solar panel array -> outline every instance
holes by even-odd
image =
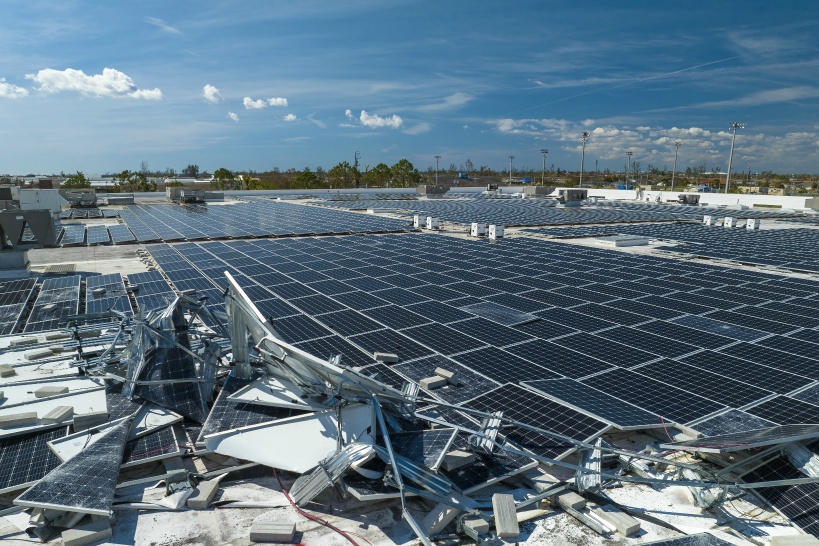
[[[596,204],[565,208],[557,207],[557,201],[541,199],[460,199],[440,198],[412,201],[391,199],[323,202],[324,206],[343,209],[394,208],[406,211],[410,214],[432,215],[447,221],[469,224],[473,222],[497,223],[508,226],[543,225],[593,224],[619,222],[650,222],[700,219],[706,214],[725,216],[725,209],[664,204],[651,204],[602,201]],[[768,218],[789,216],[787,213],[764,211],[736,211],[736,216],[743,218]]]
[[[86,279],[86,313],[102,313],[112,310],[128,313],[132,312],[131,305],[120,273],[92,276]]]
[[[7,335],[15,332],[20,322],[21,317],[26,305],[30,298],[36,283],[36,279],[24,279],[0,283],[0,335]]]
[[[341,352],[346,365],[371,365],[373,351],[396,353],[402,361],[391,368],[400,375],[417,381],[430,370],[430,359],[440,359],[467,372],[470,378],[480,377],[483,393],[512,382],[570,379],[576,392],[595,390],[622,404],[630,404],[657,416],[654,425],[669,421],[691,423],[734,407],[752,406],[776,395],[793,393],[819,380],[818,357],[819,335],[812,336],[819,282],[766,273],[735,270],[662,258],[525,238],[507,239],[501,244],[429,234],[408,234],[371,237],[338,237],[191,243],[147,247],[179,289],[202,286],[207,294],[224,288],[223,272],[229,270],[285,339],[322,357]],[[536,321],[509,327],[468,312],[469,304],[491,302],[537,317]],[[440,398],[460,403],[468,398],[450,388]],[[587,414],[612,422],[593,408],[580,407]],[[712,326],[706,332],[699,320]]]
[[[713,258],[760,265],[774,266],[797,271],[819,272],[819,230],[808,228],[798,228],[766,230],[747,230],[743,228],[725,228],[717,226],[707,226],[697,223],[672,223],[666,224],[595,226],[564,228],[531,228],[526,231],[557,237],[596,237],[622,234],[627,235],[638,235],[656,239],[680,241],[688,244],[658,248],[695,257]]]
[[[24,331],[26,333],[57,329],[65,323],[65,317],[79,313],[81,275],[75,275],[57,278],[49,278],[44,281],[27,321]]]
[[[323,208],[274,201],[262,198],[246,197],[242,202],[216,205],[191,204],[185,205],[134,205],[120,212],[120,216],[140,242],[196,240],[227,238],[386,232],[400,232],[411,228],[407,221],[381,217],[355,214]]]

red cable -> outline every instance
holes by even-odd
[[[296,505],[283,485],[277,473],[275,467],[273,471],[276,479],[283,493],[292,507],[302,516],[319,523],[334,531],[342,536],[355,546],[360,546],[350,535],[354,535],[360,538],[372,546],[372,543],[357,533],[347,532],[336,527],[327,521],[319,517],[309,513],[301,509]]]

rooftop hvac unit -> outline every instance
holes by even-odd
[[[441,219],[430,216],[426,217],[426,229],[432,230],[435,229],[440,229],[440,220]]]
[[[748,219],[746,222],[746,229],[751,230],[759,230],[760,228],[761,221],[758,219]]]
[[[470,235],[475,237],[484,236],[486,233],[486,224],[482,223],[474,222],[471,225]]]
[[[736,218],[734,217],[726,216],[723,223],[723,227],[730,228],[736,227]]]
[[[489,225],[489,230],[488,235],[491,240],[495,240],[504,236],[504,225]]]
[[[715,224],[715,218],[711,215],[705,215],[703,218],[703,225],[710,226],[711,226]]]

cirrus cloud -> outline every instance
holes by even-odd
[[[29,74],[25,76],[39,85],[39,90],[48,93],[57,93],[69,91],[77,92],[87,96],[159,100],[163,98],[160,88],[150,89],[139,89],[129,76],[113,68],[104,68],[101,74],[87,75],[83,71],[68,68],[63,71],[46,68],[35,74]]]
[[[9,98],[14,99],[24,97],[28,95],[28,90],[24,88],[7,83],[6,84],[5,78],[0,78],[0,98]]]

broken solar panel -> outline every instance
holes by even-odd
[[[740,410],[731,409],[726,412],[709,418],[697,423],[690,425],[690,427],[705,436],[713,436],[731,433],[736,433],[760,429],[776,425],[776,423],[747,413]]]
[[[815,536],[819,536],[819,483],[805,483],[807,484],[790,485],[757,489],[757,492],[802,530]],[[742,477],[746,483],[803,478],[803,474],[795,468],[784,458],[774,460]]]
[[[130,427],[130,420],[127,419],[112,428],[101,438],[55,469],[14,500],[15,504],[26,507],[39,508],[48,508],[66,511],[109,516],[126,441]]]
[[[441,472],[448,478],[464,493],[468,494],[538,466],[537,461],[528,457],[499,449],[491,455],[475,452],[475,462],[449,471]],[[452,450],[471,451],[468,439],[468,434],[461,432],[456,435],[452,445]]]
[[[510,419],[580,441],[590,441],[610,429],[608,424],[568,407],[561,403],[514,384],[506,384],[461,405],[462,406],[488,413],[502,411],[504,418]],[[524,449],[540,456],[558,459],[573,451],[575,445],[526,428],[504,424],[503,433],[507,439]]]
[[[666,538],[661,540],[642,543],[642,546],[732,546],[733,543],[726,541],[706,532],[701,533],[670,538]]]
[[[524,385],[564,405],[575,408],[584,413],[609,423],[620,430],[631,430],[663,426],[659,416],[634,405],[619,399],[572,379],[555,379],[524,382]]]
[[[415,360],[406,363],[394,365],[394,370],[402,374],[418,384],[424,378],[434,377],[437,368],[442,368],[455,373],[458,383],[457,385],[449,384],[430,391],[434,396],[451,404],[456,404],[475,397],[489,390],[496,388],[500,384],[477,373],[470,369],[441,356],[435,355]]]
[[[184,450],[180,449],[173,427],[165,427],[130,441],[126,442],[122,462],[123,467],[132,466],[183,454]]]
[[[730,433],[677,442],[667,442],[659,444],[662,449],[709,452],[710,453],[723,453],[787,443],[816,438],[819,434],[819,424],[815,425],[788,425],[768,427],[756,430]]]
[[[538,320],[538,317],[494,302],[482,302],[460,307],[460,309],[503,325],[506,326],[517,326]]]
[[[230,374],[226,380],[224,385],[205,421],[197,441],[202,441],[204,437],[220,432],[272,421],[298,415],[309,413],[304,411],[274,407],[246,402],[238,402],[228,398],[240,389],[250,384],[253,380],[241,380]]]
[[[0,439],[0,494],[27,486],[41,479],[52,470],[59,466],[61,461],[47,446],[47,442],[66,436],[66,426],[61,426],[53,429],[8,438]]]
[[[436,429],[391,433],[389,437],[392,448],[397,454],[416,463],[421,464],[436,471],[453,442],[458,429],[446,428],[438,428]],[[379,442],[383,443],[383,439]]]

